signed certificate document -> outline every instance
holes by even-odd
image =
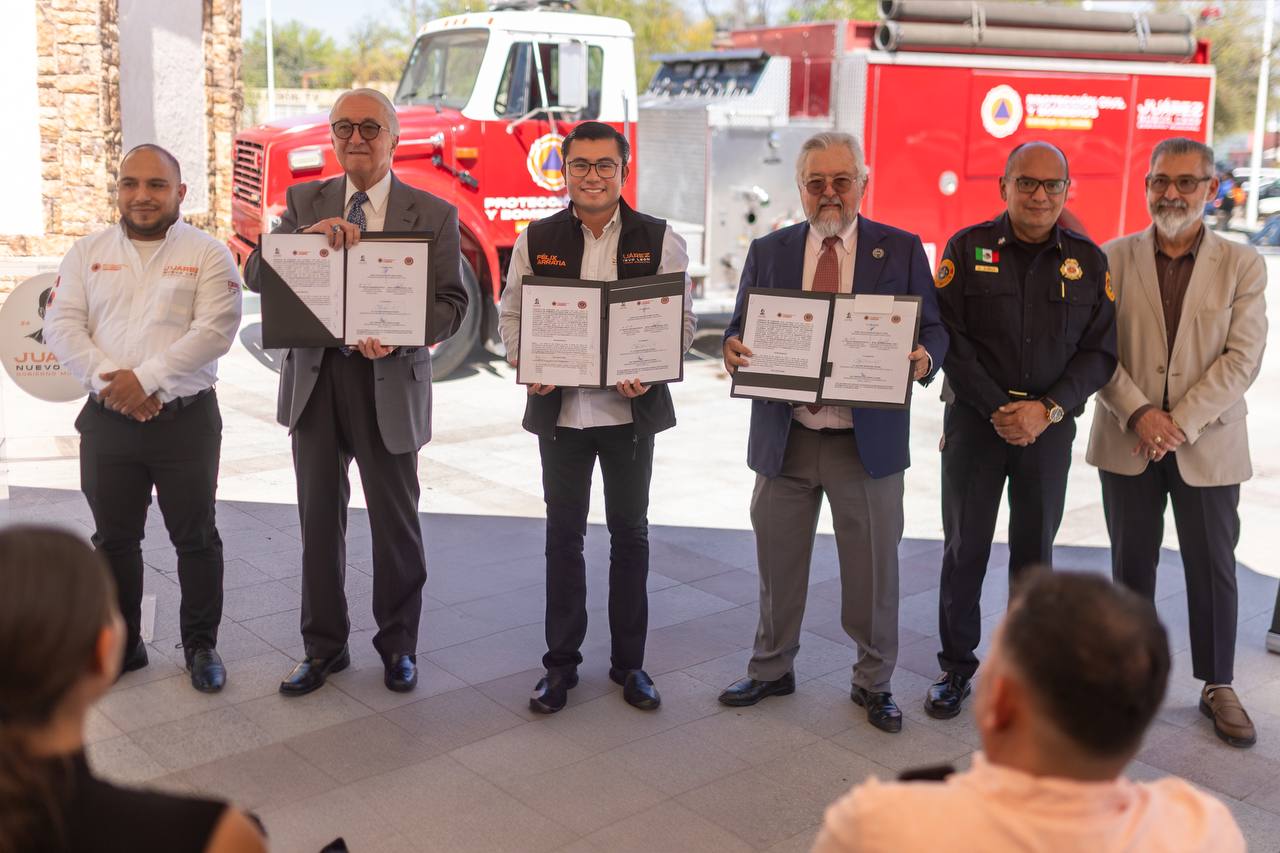
[[[606,372],[604,384],[608,386],[636,379],[645,384],[680,381],[683,375],[684,273],[678,273],[611,282],[607,284]]]
[[[824,404],[870,407],[900,407],[907,404],[911,394],[913,366],[908,357],[918,340],[920,297],[858,294],[835,296],[827,360],[828,364],[823,382],[820,402]]]
[[[525,275],[521,285],[521,328],[516,380],[522,384],[542,383],[569,388],[610,388],[620,381],[637,379],[646,384],[680,381],[683,375],[684,272],[606,282]]]
[[[289,287],[298,298],[335,338],[343,336],[344,276],[344,251],[329,249],[326,235],[320,234],[264,234],[262,238],[262,258]]]
[[[361,340],[376,339],[384,346],[426,346],[431,340],[430,309],[435,297],[430,263],[431,233],[367,232],[351,250],[331,249],[324,234],[267,234],[262,237],[261,257],[264,264],[262,287],[263,345],[269,348],[352,346]]]
[[[424,242],[394,242],[362,241],[349,252],[346,291],[346,327],[344,344],[355,345],[359,340],[376,339],[384,346],[423,346],[427,343],[428,289],[425,285],[428,265],[428,244]]]
[[[602,356],[601,333],[603,318],[604,283],[542,277],[526,276],[522,284],[520,348],[517,367],[517,381],[522,384],[549,384],[561,387],[601,387]]]
[[[752,287],[748,292],[743,321],[742,341],[753,353],[748,365],[734,372],[731,396],[813,403],[817,401],[821,391],[823,361],[832,306],[831,294]]]

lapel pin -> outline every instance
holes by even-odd
[[[881,259],[884,257],[885,253],[882,248],[876,247],[872,252],[872,257],[876,259]]]

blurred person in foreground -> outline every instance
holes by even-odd
[[[120,787],[96,777],[86,760],[84,734],[88,711],[113,685],[121,669],[127,630],[116,603],[114,584],[103,559],[71,534],[47,528],[13,527],[0,533],[0,652],[6,664],[0,671],[0,853],[27,851],[167,851],[231,851],[249,853],[267,850],[260,833],[246,816],[223,802]]]
[[[1039,571],[1026,579],[997,632],[977,690],[975,715],[984,745],[967,772],[953,773],[949,767],[909,772],[897,783],[868,780],[829,807],[814,852],[947,850],[955,853],[1013,851],[1243,851],[1246,844],[1226,806],[1177,777],[1139,784],[1120,775],[1136,753],[1164,695],[1171,665],[1167,637],[1151,602],[1094,574]]]

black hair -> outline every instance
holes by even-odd
[[[0,657],[5,663],[0,669],[0,853],[56,849],[64,844],[60,783],[65,775],[54,760],[31,755],[26,744],[29,734],[46,726],[64,699],[85,673],[103,628],[110,620],[116,592],[105,562],[84,542],[68,532],[48,527],[16,526],[0,531]]]
[[[1151,602],[1095,573],[1041,571],[1033,572],[1016,591],[1005,621],[1001,650],[1024,679],[1042,711],[1062,734],[1088,754],[1098,757],[1120,757],[1135,751],[1165,696],[1170,664],[1167,634]]]
[[[1007,158],[1003,174],[1005,178],[1010,177],[1012,168],[1017,155],[1025,149],[1034,146],[1045,146],[1055,151],[1061,158],[1064,168],[1064,177],[1068,180],[1070,179],[1068,158],[1062,150],[1056,144],[1041,140],[1031,140],[1017,145],[1011,150]]]
[[[625,135],[610,125],[596,121],[587,121],[573,128],[564,138],[561,144],[561,157],[567,164],[569,148],[572,142],[576,140],[614,140],[618,147],[621,158],[621,164],[624,168],[628,166],[630,157],[630,145]]]
[[[181,184],[181,167],[177,158],[170,152],[158,144],[150,143],[142,143],[131,148],[121,160],[122,165],[132,154],[141,150],[148,150],[153,152],[170,165],[174,170],[177,178],[177,182]]]

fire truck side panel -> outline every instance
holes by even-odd
[[[1123,221],[1122,233],[1130,233],[1148,227],[1150,220],[1146,205],[1143,181],[1149,167],[1150,152],[1160,140],[1173,136],[1185,136],[1212,144],[1212,111],[1214,78],[1202,76],[1177,77],[1141,74],[1135,77],[1132,99],[1134,114],[1132,128],[1133,140],[1129,148],[1128,169],[1129,177],[1124,186]]]

